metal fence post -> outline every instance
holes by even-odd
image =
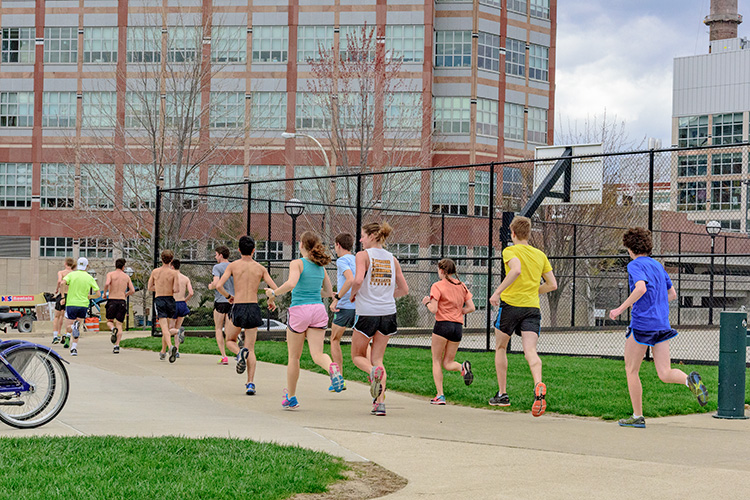
[[[649,152],[649,188],[648,223],[648,230],[653,232],[653,224],[654,202],[654,169],[655,153],[652,148]]]
[[[445,258],[445,212],[441,213],[441,243],[440,252],[441,260]]]
[[[682,232],[678,232],[678,277],[677,281],[678,285],[677,311],[677,324],[679,325],[681,322],[681,290],[682,268],[681,261],[682,249],[681,240]]]
[[[576,284],[577,264],[577,260],[575,257],[577,254],[577,225],[573,224],[573,271],[572,282],[571,305],[571,327],[575,327],[575,320],[576,310],[575,306],[576,302]]]
[[[488,230],[488,248],[487,269],[486,300],[486,350],[490,351],[491,319],[491,307],[489,300],[492,293],[493,250],[494,246],[493,236],[494,222],[494,214],[495,210],[494,205],[495,167],[495,163],[491,163],[490,168],[490,178]]]
[[[724,248],[723,277],[723,297],[722,310],[726,311],[727,293],[727,256],[726,258],[727,250],[727,236],[724,236],[724,245],[723,250]]]
[[[271,269],[270,260],[270,249],[272,234],[272,202],[269,197],[267,204],[268,216],[267,238],[266,247],[266,264],[267,270],[270,276]],[[270,311],[267,307],[266,310],[267,328],[266,330],[269,335],[270,333]]]
[[[358,172],[357,175],[357,187],[356,198],[357,202],[356,211],[356,226],[355,235],[356,247],[356,251],[361,251],[361,246],[360,237],[362,225],[362,174]]]
[[[162,194],[160,185],[157,183],[156,192],[154,226],[154,251],[153,258],[154,256],[153,266],[154,268],[158,267],[159,259],[160,235],[160,216],[162,201]],[[158,336],[156,333],[156,313],[154,305],[155,297],[155,292],[152,292],[151,331],[152,338]]]
[[[247,186],[248,191],[247,194],[247,211],[246,230],[246,234],[249,235],[251,234],[251,216],[252,210],[251,206],[252,202],[252,182],[248,181]]]

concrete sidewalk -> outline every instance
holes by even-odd
[[[428,404],[427,399],[392,393],[387,398],[388,417],[378,418],[370,415],[371,399],[366,385],[348,382],[348,390],[339,394],[328,393],[328,377],[303,371],[298,389],[300,410],[285,413],[280,405],[285,379],[285,366],[260,363],[256,374],[257,396],[244,396],[245,375],[236,375],[233,362],[228,366],[217,365],[218,356],[184,355],[173,365],[159,361],[156,353],[127,350],[113,356],[107,333],[84,337],[76,359],[61,349],[65,358],[70,361],[71,393],[69,402],[57,420],[32,432],[0,427],[0,436],[101,434],[140,435],[228,436],[295,444],[332,453],[348,460],[371,460],[409,480],[407,487],[387,498],[480,498],[537,499],[541,498],[682,499],[737,496],[750,482],[750,421],[717,420],[706,414],[648,420],[648,429],[624,429],[611,422],[549,414],[537,419],[526,414]],[[48,344],[48,337],[29,339]]]

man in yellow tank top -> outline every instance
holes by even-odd
[[[541,320],[539,296],[543,294],[557,289],[557,283],[546,255],[541,251],[529,245],[528,241],[531,233],[531,222],[529,218],[516,216],[510,226],[513,245],[503,251],[503,261],[507,275],[490,299],[490,303],[499,308],[495,323],[496,347],[495,362],[499,391],[489,400],[489,404],[495,406],[510,406],[509,396],[506,392],[507,363],[507,346],[512,334],[521,336],[524,353],[529,365],[534,382],[534,401],[532,407],[532,415],[536,417],[541,416],[546,411],[546,387],[542,380],[542,363],[537,353],[537,347]],[[539,285],[543,277],[544,283]]]

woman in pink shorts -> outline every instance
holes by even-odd
[[[288,280],[275,290],[268,288],[264,290],[271,304],[277,296],[292,290],[292,301],[288,311],[287,340],[288,350],[287,387],[282,404],[283,408],[292,410],[300,407],[295,394],[300,370],[300,359],[306,336],[311,356],[314,362],[328,371],[334,391],[339,392],[343,389],[344,380],[339,367],[324,351],[325,330],[328,324],[328,314],[321,297],[333,297],[331,282],[324,268],[331,260],[324,248],[318,235],[308,230],[301,237],[299,245],[302,258],[290,262]]]

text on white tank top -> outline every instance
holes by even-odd
[[[357,316],[382,316],[396,313],[396,306],[394,297],[395,285],[395,261],[392,253],[380,248],[365,249],[369,257],[369,264],[364,281],[355,299],[355,307]]]

